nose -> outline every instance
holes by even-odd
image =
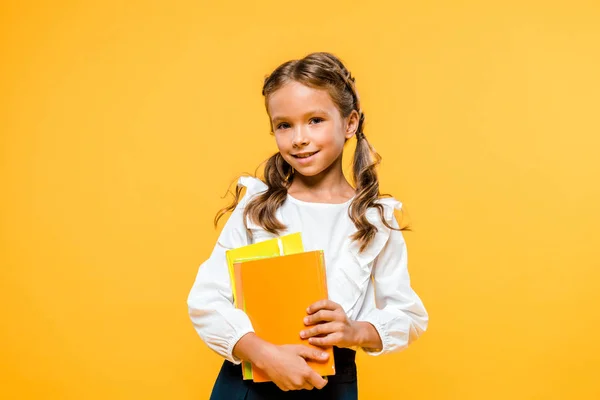
[[[310,143],[310,141],[307,134],[303,127],[299,126],[294,131],[292,141],[292,145],[296,148],[304,147]]]

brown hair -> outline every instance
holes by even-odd
[[[354,78],[339,59],[330,53],[320,52],[310,54],[302,59],[289,61],[281,65],[265,78],[262,93],[267,104],[270,95],[290,81],[298,82],[312,88],[326,89],[343,117],[348,117],[355,109],[360,117],[355,136],[357,140],[352,169],[356,195],[349,208],[349,216],[357,228],[357,232],[351,237],[360,243],[360,251],[364,250],[374,238],[377,231],[376,227],[367,220],[366,213],[369,207],[376,207],[379,211],[382,223],[388,228],[397,230],[385,220],[383,206],[375,201],[381,197],[376,169],[382,159],[367,140],[363,131],[365,116],[361,109]],[[251,221],[260,225],[269,233],[278,234],[287,227],[276,216],[276,211],[287,199],[287,190],[293,180],[294,171],[278,151],[266,161],[264,169],[264,179],[268,187],[266,191],[249,201],[244,211],[244,221],[249,217]],[[222,216],[236,207],[240,198],[242,188],[237,186],[233,203],[218,212],[215,218],[215,225]]]

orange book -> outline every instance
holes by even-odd
[[[307,307],[318,300],[328,298],[325,264],[323,251],[312,251],[295,254],[235,263],[234,268],[242,283],[239,287],[240,303],[249,317],[258,336],[271,343],[279,345],[288,344],[300,344],[322,350],[300,338],[300,331],[306,328],[303,322]],[[333,348],[324,350],[330,355],[326,362],[308,361],[309,366],[322,376],[335,375]],[[270,380],[265,373],[252,364],[253,382],[265,382]]]
[[[256,259],[274,257],[282,255],[299,253],[304,251],[300,232],[294,233],[233,249],[227,250],[226,255],[231,282],[234,301],[234,305],[238,308],[244,310],[242,302],[242,286],[240,271],[234,271],[234,264],[237,262],[242,262]],[[242,361],[242,367],[244,380],[251,380],[253,376],[251,364],[246,361]]]

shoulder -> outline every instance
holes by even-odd
[[[250,193],[254,192],[257,193],[266,191],[268,188],[267,184],[260,179],[259,178],[247,175],[243,175],[238,180],[238,186],[246,187],[248,192]]]
[[[370,207],[367,213],[367,217],[371,223],[373,223],[379,229],[386,229],[385,225],[381,222],[381,216],[389,224],[395,221],[395,211],[401,210],[403,205],[402,202],[391,196],[386,197],[381,197],[375,201],[376,206]]]
[[[370,207],[367,211],[366,216],[368,221],[376,227],[377,231],[370,244],[361,252],[359,242],[352,241],[350,248],[358,262],[365,267],[375,260],[383,250],[388,242],[395,231],[389,228],[388,225],[396,229],[400,228],[395,215],[395,210],[402,210],[402,202],[393,197],[381,197],[375,201],[375,205]]]
[[[238,179],[237,186],[246,188],[246,192],[244,197],[242,201],[240,202],[240,206],[245,206],[249,200],[253,197],[257,195],[265,192],[268,188],[267,184],[260,179],[256,177],[250,176],[242,176]]]

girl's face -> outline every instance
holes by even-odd
[[[326,90],[314,89],[297,82],[293,81],[284,85],[269,96],[267,107],[277,145],[282,156],[297,172],[304,176],[310,177],[318,175],[337,163],[341,167],[341,157],[345,142],[354,135],[358,125],[358,115],[355,110],[347,118],[343,117]]]

